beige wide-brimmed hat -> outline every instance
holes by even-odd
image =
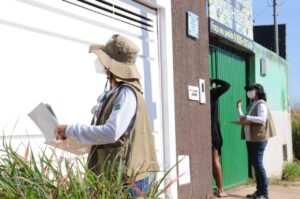
[[[90,45],[89,49],[89,53],[92,52],[96,54],[100,60],[107,70],[117,77],[124,79],[140,79],[141,77],[134,62],[137,56],[139,49],[132,41],[125,37],[117,34],[112,36],[110,40],[104,45],[98,44],[94,44]]]

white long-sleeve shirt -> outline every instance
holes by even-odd
[[[259,100],[253,103],[249,110],[248,115],[246,115],[247,120],[254,122],[254,123],[263,124],[266,122],[267,118],[267,105],[266,107],[265,103],[258,103],[261,101]],[[246,141],[250,141],[250,126],[248,125],[244,125],[244,127],[245,137]],[[238,115],[239,119],[245,116],[242,111],[241,107],[239,107],[238,110]],[[257,109],[257,116],[252,116],[250,115],[256,106],[258,106]]]
[[[102,125],[90,125],[78,124],[68,125],[66,129],[66,135],[67,137],[71,136],[76,137],[83,143],[95,145],[100,145],[104,144],[113,143],[117,141],[123,134],[127,132],[128,129],[132,127],[133,119],[135,117],[137,105],[137,100],[134,92],[131,88],[127,87],[122,87],[114,103],[112,111],[107,121]]]

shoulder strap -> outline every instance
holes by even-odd
[[[262,100],[258,102],[257,103],[255,106],[256,107],[260,104],[264,104],[267,108],[268,113],[270,110],[267,103],[264,101]]]

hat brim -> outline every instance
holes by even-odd
[[[91,45],[89,51],[95,53],[98,57],[107,70],[111,72],[113,74],[123,79],[141,79],[141,77],[139,73],[135,64],[129,63],[125,63],[117,61],[114,59],[113,59],[103,50],[104,46],[105,45],[97,44],[95,45]]]

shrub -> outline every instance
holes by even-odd
[[[285,166],[283,170],[283,177],[282,175],[283,180],[290,181],[296,181],[300,180],[300,163],[298,162],[291,162],[293,163],[289,163],[286,165]]]
[[[291,113],[292,121],[292,133],[293,145],[293,149],[294,155],[296,159],[300,160],[300,108],[294,108]]]
[[[117,157],[114,161],[102,164],[100,175],[96,175],[88,169],[83,158],[79,157],[73,159],[67,159],[62,156],[58,157],[54,150],[51,156],[47,158],[45,151],[37,158],[30,149],[30,145],[28,143],[24,157],[22,157],[14,150],[10,144],[4,144],[4,148],[0,151],[1,155],[0,160],[0,198],[79,198],[101,198],[105,199],[126,198],[130,198],[128,191],[131,186],[135,188],[142,198],[157,198],[164,193],[174,183],[179,179],[174,179],[165,187],[160,189],[165,178],[178,163],[165,173],[163,178],[154,183],[153,181],[148,189],[147,194],[141,193],[135,185],[135,179],[139,172],[127,179],[123,179],[122,164],[118,164]]]

